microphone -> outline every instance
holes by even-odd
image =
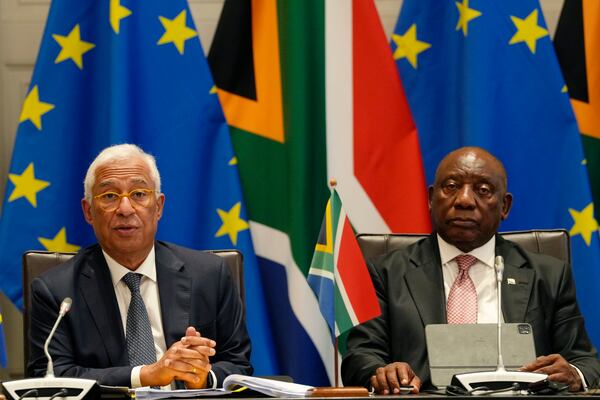
[[[70,309],[72,304],[72,300],[70,297],[66,297],[61,303],[59,311],[59,314],[51,331],[45,342],[44,351],[48,361],[47,364],[47,369],[46,373],[45,378],[54,378],[54,374],[53,363],[52,358],[48,350],[49,344],[59,324],[62,319]]]
[[[72,299],[68,297],[61,302],[58,315],[53,327],[46,340],[44,346],[44,352],[48,361],[46,375],[42,378],[33,378],[17,380],[2,383],[5,393],[14,400],[21,400],[22,398],[35,397],[38,399],[52,399],[56,397],[60,397],[66,400],[82,400],[92,388],[97,387],[95,380],[66,377],[55,377],[52,358],[49,352],[49,345],[60,322],[70,309],[72,304]]]
[[[502,299],[501,286],[503,275],[504,265],[504,261],[502,256],[499,255],[495,257],[495,263],[494,267],[496,276],[497,288],[497,332],[498,354],[497,371],[505,371],[502,353],[502,325],[501,321],[502,311],[501,307]]]
[[[504,260],[502,256],[498,255],[495,259],[494,267],[497,286],[497,341],[498,345],[497,366],[495,371],[487,371],[457,374],[452,377],[451,385],[453,385],[461,387],[470,393],[477,392],[485,394],[485,391],[502,391],[520,390],[520,388],[525,388],[529,385],[547,379],[548,375],[542,373],[515,371],[508,371],[505,369],[502,352],[502,299],[501,286],[503,278],[504,266]]]

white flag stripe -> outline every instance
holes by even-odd
[[[288,294],[293,312],[314,344],[325,366],[330,382],[334,382],[334,368],[331,362],[334,356],[334,351],[331,345],[331,337],[329,328],[320,311],[318,302],[314,293],[293,258],[289,236],[283,232],[254,221],[249,221],[250,228],[256,255],[268,259],[284,266],[286,271]]]
[[[335,283],[337,287],[340,292],[341,297],[346,309],[353,326],[355,326],[360,323],[353,308],[350,300],[345,289],[343,281],[339,275],[337,267],[335,270],[335,276],[336,278]]]
[[[390,229],[374,205],[369,196],[354,175],[354,166],[353,161],[354,149],[353,100],[352,4],[352,0],[326,0],[325,5],[326,90],[326,103],[327,159],[328,176],[336,178],[337,182],[337,190],[350,214],[358,232],[390,232]]]
[[[335,279],[334,278],[334,274],[330,271],[322,270],[324,269],[311,268],[309,272],[309,275],[318,276],[331,280]]]

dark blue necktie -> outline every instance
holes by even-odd
[[[126,332],[126,344],[129,357],[130,366],[149,365],[156,362],[156,355],[153,337],[150,323],[147,311],[143,300],[140,293],[140,283],[142,276],[141,274],[129,272],[122,278],[131,291],[131,301],[128,310]]]

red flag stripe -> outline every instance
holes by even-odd
[[[364,259],[355,237],[354,232],[347,217],[344,217],[337,259],[337,270],[340,278],[343,283],[346,295],[357,318],[359,323],[366,321],[380,315],[381,313],[379,305],[373,285]]]
[[[354,173],[390,229],[395,232],[408,232],[419,233],[430,232],[430,227],[425,179],[417,133],[399,76],[395,67],[390,47],[386,39],[378,14],[372,1],[354,0],[352,13],[353,57],[353,67],[354,151]]]

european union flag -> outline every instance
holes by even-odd
[[[21,277],[21,253],[29,249],[45,249],[55,251],[74,251],[95,241],[92,230],[83,219],[80,203],[83,193],[82,184],[87,167],[100,150],[114,143],[135,143],[156,157],[166,199],[164,214],[159,226],[158,238],[195,248],[239,248],[244,254],[248,325],[254,346],[252,361],[258,373],[272,374],[271,343],[261,287],[240,188],[235,156],[232,151],[229,134],[208,67],[186,0],[54,0],[51,6],[37,62],[20,118],[0,227],[0,281],[4,292],[18,305],[22,304]]]
[[[597,223],[595,219],[578,129],[538,0],[505,0],[501,1],[471,0],[444,1],[434,0],[405,0],[392,40],[393,50],[419,133],[428,182],[433,182],[436,165],[446,153],[464,145],[482,146],[503,161],[507,169],[509,190],[514,194],[513,208],[507,221],[503,223],[502,230],[542,228],[565,228],[571,232],[574,276],[577,284],[578,296],[589,334],[596,345],[600,344],[600,310],[596,294],[600,283],[600,252]]]

